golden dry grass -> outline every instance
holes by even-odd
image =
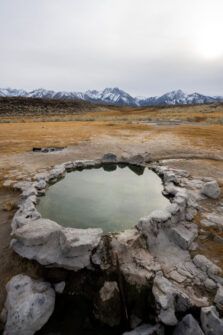
[[[184,106],[164,107],[166,108],[158,107],[149,107],[135,108],[127,107],[117,108],[119,107],[109,109],[92,112],[87,113],[83,115],[76,116],[76,120],[83,120],[88,119],[106,121],[127,121],[131,122],[138,121],[146,121],[150,122],[163,121],[174,121],[195,122],[199,122],[218,123],[223,121],[223,105],[200,105],[198,106]]]
[[[194,125],[164,126],[159,127],[145,124],[135,124],[120,122],[100,122],[96,121],[92,122],[78,122],[44,122],[22,123],[4,123],[0,124],[0,154],[7,153],[9,154],[30,151],[35,146],[63,146],[74,145],[82,141],[87,141],[94,137],[98,137],[106,135],[114,137],[126,138],[130,139],[138,135],[143,135],[145,140],[164,134],[174,136],[189,143],[193,146],[209,149],[222,149],[223,143],[223,125],[204,125],[206,126]]]
[[[147,131],[152,127],[144,125],[134,125],[114,124],[103,122],[35,122],[31,123],[4,123],[0,124],[0,153],[9,153],[9,154],[28,151],[34,146],[38,146],[42,147],[49,146],[65,146],[77,144],[81,141],[89,140],[93,136],[108,135],[115,136],[119,134],[123,134],[127,131],[133,132]]]

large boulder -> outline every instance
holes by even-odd
[[[173,335],[204,335],[204,334],[200,327],[198,323],[191,314],[188,314],[179,322],[175,329],[173,333]]]
[[[51,220],[45,219],[40,219],[29,222],[20,228],[15,230],[14,234],[14,238],[11,242],[11,245],[16,252],[21,256],[29,259],[38,261],[40,264],[66,268],[72,270],[77,271],[91,265],[91,253],[95,247],[96,248],[100,241],[103,231],[100,229],[86,229],[64,228]]]
[[[201,191],[201,193],[205,195],[210,198],[215,199],[217,199],[219,197],[220,193],[220,189],[218,184],[217,181],[212,180],[214,181],[209,181],[205,183]]]
[[[157,233],[158,235],[160,229],[164,228],[166,222],[168,222],[171,218],[171,213],[167,210],[154,210],[148,217],[142,218],[140,220],[138,224],[137,223],[137,228],[144,234],[148,237],[150,237],[152,233],[152,235],[157,236]]]
[[[50,284],[46,282],[33,280],[29,277],[24,275],[17,275],[10,280],[6,286],[7,293],[7,297],[4,308],[4,313],[6,316],[4,335],[33,335],[47,322],[53,312],[55,303],[55,293]]]
[[[174,293],[175,293],[172,285],[170,281],[165,278],[162,274],[163,273],[157,273],[157,274],[154,280],[152,291],[155,298],[158,311],[159,315],[159,320],[164,324],[169,326],[173,326],[177,324],[177,319],[175,314]]]
[[[192,224],[191,223],[188,227],[182,224],[179,224],[179,225],[171,229],[170,233],[172,238],[177,245],[186,250],[189,249],[193,241],[194,241],[198,234],[197,226]]]
[[[208,307],[203,307],[201,310],[201,315],[200,317],[201,321],[201,325],[205,335],[222,335],[223,333],[223,320],[219,318],[219,315],[215,307],[214,306],[210,306]]]
[[[15,236],[17,241],[22,243],[25,246],[38,246],[46,243],[51,239],[55,239],[58,235],[61,230],[62,227],[55,222],[48,219],[39,219],[23,226],[15,231]]]
[[[178,322],[176,315],[179,313],[184,313],[188,310],[195,306],[195,302],[192,297],[189,298],[185,291],[175,284],[164,277],[163,273],[161,271],[157,273],[155,279],[154,279],[152,291],[155,299],[158,315],[159,320],[164,324],[168,326],[175,326]]]

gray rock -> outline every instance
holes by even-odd
[[[214,301],[217,307],[220,311],[223,311],[223,286],[220,285],[217,291],[216,295],[214,299]]]
[[[170,215],[176,215],[180,210],[179,206],[175,203],[171,203],[171,204],[167,206],[166,210],[172,214]]]
[[[165,184],[164,189],[164,194],[169,195],[175,196],[179,189],[179,188],[172,183],[173,182],[169,182]]]
[[[129,158],[129,163],[135,165],[140,165],[144,163],[145,161],[145,157],[143,155],[139,154],[131,156]]]
[[[16,230],[14,234],[14,237],[25,246],[39,246],[44,244],[46,243],[51,239],[55,239],[58,234],[61,231],[62,227],[55,222],[47,219],[38,219]]]
[[[215,280],[217,279],[217,277],[222,275],[222,271],[221,268],[216,265],[208,259],[203,255],[196,255],[193,259],[194,264],[204,272],[211,278]]]
[[[196,209],[192,207],[187,207],[186,212],[186,220],[188,221],[192,221],[196,215],[197,213],[197,209]]]
[[[30,186],[23,190],[21,197],[25,199],[26,198],[27,198],[31,196],[36,196],[38,192],[37,191],[35,187],[34,186]]]
[[[210,198],[215,199],[217,199],[219,197],[220,193],[220,189],[218,184],[217,181],[210,181],[205,183],[202,190],[201,189],[201,193],[205,195]]]
[[[200,221],[201,226],[205,228],[216,228],[218,227],[216,223],[213,222],[206,219],[204,219]]]
[[[77,160],[73,162],[75,168],[81,168],[83,169],[88,168],[92,168],[98,165],[99,163],[98,161],[92,160]]]
[[[32,182],[28,181],[21,181],[19,182],[18,182],[13,185],[14,189],[15,189],[19,190],[24,191],[30,187],[32,186]]]
[[[172,326],[176,325],[178,321],[175,314],[174,295],[175,292],[172,285],[170,281],[165,278],[162,274],[163,273],[157,273],[157,274],[154,280],[153,285],[152,291],[156,301],[157,307],[159,311],[159,320],[166,325],[171,326]]]
[[[106,153],[102,158],[102,162],[105,163],[117,163],[117,156],[115,154],[111,153]]]
[[[191,314],[188,314],[179,322],[175,329],[173,333],[173,335],[204,335],[204,334],[200,327],[198,323],[193,317]]]
[[[202,220],[201,221],[201,225],[205,227],[210,227],[218,229],[221,231],[223,230],[223,220],[222,215],[218,215],[214,213],[210,213],[204,217],[206,218]]]
[[[97,300],[94,305],[94,313],[95,317],[105,324],[110,325],[108,326],[113,327],[119,325],[121,320],[121,305],[119,289],[116,281],[106,281],[102,287],[99,292],[99,296]]]
[[[166,171],[163,176],[164,181],[165,185],[167,183],[173,182],[171,183],[177,183],[177,179],[175,173],[171,171]]]
[[[180,313],[184,313],[190,309],[194,306],[199,304],[198,300],[193,298],[192,293],[190,296],[186,294],[185,290],[181,288],[178,284],[175,284],[163,276],[162,272],[157,272],[154,280],[153,285],[152,291],[155,298],[158,313],[158,317],[161,322],[166,325],[171,326],[175,326],[178,322],[177,318],[175,313],[179,312]]]
[[[43,219],[39,219],[34,221],[28,222],[22,227],[14,231],[14,238],[11,242],[12,247],[19,255],[28,259],[35,260],[44,265],[51,265],[77,271],[85,267],[90,267],[91,263],[90,259],[92,250],[99,244],[103,231],[100,229],[86,229],[64,228],[51,220]]]
[[[25,275],[17,275],[10,280],[6,286],[7,294],[7,298],[5,304],[5,308],[7,315],[7,320],[5,326],[4,335],[34,335],[46,323],[53,312],[55,303],[55,293],[48,282],[36,281]]]
[[[202,328],[205,334],[206,335],[222,335],[223,333],[223,320],[219,318],[219,315],[215,307],[214,306],[211,306],[207,307],[203,307],[201,310],[201,316],[200,314],[201,324]]]
[[[179,225],[171,229],[170,233],[173,240],[177,245],[186,250],[189,249],[192,243],[198,235],[197,226],[191,224],[189,229],[187,228],[182,224]]]
[[[62,253],[65,257],[70,257],[68,258],[76,257],[80,256],[84,254],[87,254],[92,250],[99,244],[103,231],[100,229],[93,228],[85,229],[80,229],[66,228],[61,231],[60,238],[60,245]]]
[[[52,181],[62,178],[65,174],[66,170],[64,165],[62,164],[63,165],[56,166],[50,171],[48,179],[51,181]]]
[[[165,210],[156,210],[151,213],[148,217],[142,218],[141,218],[136,226],[138,230],[142,232],[142,234],[147,238],[147,242],[150,252],[152,247],[158,243],[157,240],[159,238],[160,234],[162,234],[164,229],[168,229],[171,225],[171,214],[169,211]]]
[[[43,179],[40,180],[34,184],[34,185],[37,190],[41,190],[45,189],[47,185],[45,180]]]
[[[137,225],[137,228],[145,233],[149,233],[154,232],[152,233],[157,234],[159,230],[162,226],[166,222],[171,219],[171,213],[167,210],[155,210],[147,217],[143,218],[142,217]]]
[[[67,162],[64,164],[64,166],[67,172],[68,171],[72,171],[75,167],[75,163],[71,161]]]
[[[34,177],[34,179],[38,182],[42,180],[47,181],[48,181],[49,177],[49,173],[47,172],[43,172],[41,173],[37,173]]]
[[[64,281],[54,284],[54,288],[56,292],[56,293],[61,294],[62,294],[64,290],[66,285],[65,281]]]
[[[12,221],[11,226],[14,233],[14,230],[21,227],[29,222],[33,220],[39,219],[41,216],[39,212],[37,210],[35,206],[37,199],[36,201],[36,196],[31,196],[26,199],[20,204],[19,208],[15,214]]]
[[[160,324],[154,325],[146,324],[142,324],[133,330],[128,332],[123,333],[122,335],[164,335],[164,327]]]
[[[208,278],[207,278],[204,283],[204,284],[207,289],[207,290],[211,291],[216,290],[217,285],[212,279]]]

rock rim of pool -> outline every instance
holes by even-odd
[[[22,191],[21,195],[22,201],[12,221],[12,235],[11,246],[20,256],[36,261],[43,265],[59,267],[76,271],[85,268],[92,268],[94,265],[92,260],[92,256],[98,247],[103,236],[103,231],[99,228],[80,229],[63,227],[57,223],[48,219],[42,218],[36,207],[38,196],[44,195],[48,186],[60,180],[68,172],[82,169],[97,168],[107,164],[123,164],[136,165],[142,167],[148,167],[149,158],[149,154],[123,157],[118,158],[114,153],[109,153],[104,155],[101,159],[93,160],[81,160],[71,161],[55,166],[49,171],[36,174],[33,182],[27,181],[15,183],[13,187]],[[188,250],[194,247],[194,241],[197,236],[197,226],[191,223],[197,212],[198,204],[198,200],[205,196],[203,191],[210,182],[218,187],[216,181],[208,180],[204,181],[200,180],[194,180],[193,190],[188,190],[185,186],[185,181],[189,179],[189,175],[186,171],[169,169],[168,167],[157,164],[153,164],[149,166],[155,173],[159,175],[163,182],[163,194],[170,199],[170,204],[163,210],[156,210],[146,217],[140,219],[133,230],[136,230],[146,238],[150,251],[157,242],[157,237],[161,231],[170,238],[172,243],[184,250]]]
[[[176,326],[180,320],[178,315],[185,315],[194,309],[201,309],[202,313],[201,326],[205,315],[205,324],[209,323],[205,308],[218,309],[222,307],[221,301],[222,297],[223,275],[220,267],[203,255],[197,254],[194,257],[191,251],[195,252],[197,247],[198,226],[194,223],[194,219],[199,210],[201,200],[214,196],[220,195],[220,190],[216,181],[211,178],[194,178],[185,171],[173,169],[158,163],[151,163],[148,154],[122,157],[110,153],[97,160],[81,160],[71,161],[56,166],[49,171],[37,174],[32,182],[28,181],[15,183],[13,187],[21,191],[21,203],[12,221],[12,235],[11,246],[20,256],[37,262],[48,267],[56,267],[74,271],[86,269],[94,271],[108,271],[118,259],[120,271],[128,284],[137,287],[150,286],[155,300],[155,307],[158,322],[166,326]],[[94,168],[99,167],[103,164],[120,164],[118,163],[132,164],[150,168],[161,177],[163,184],[163,194],[169,198],[170,203],[165,210],[156,210],[146,217],[140,218],[135,228],[126,230],[122,232],[104,235],[100,228],[82,229],[63,227],[55,222],[41,217],[36,208],[38,196],[45,194],[47,187],[64,177],[67,172],[77,169]],[[111,292],[106,292],[106,296],[113,298],[114,285],[104,283],[106,290],[111,288]],[[214,317],[218,325],[223,323],[216,309]],[[106,322],[103,312],[96,314],[100,321]],[[205,192],[209,186],[211,182],[211,193]],[[104,302],[100,300],[101,308]],[[220,334],[216,329],[214,334]]]

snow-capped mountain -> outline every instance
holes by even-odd
[[[222,98],[218,97],[219,98],[208,96],[207,96],[197,93],[187,94],[181,90],[175,90],[177,91],[172,91],[163,95],[159,97],[154,97],[143,100],[145,101],[140,101],[140,105],[142,106],[149,105],[178,105],[197,104],[212,103],[216,102],[223,101],[223,96]]]
[[[215,96],[208,96],[197,93],[187,94],[181,90],[177,90],[169,92],[161,96],[155,97],[133,97],[126,92],[116,87],[114,88],[106,88],[100,91],[94,90],[89,90],[85,92],[79,92],[57,91],[42,89],[42,88],[30,91],[15,89],[8,88],[0,89],[0,96],[5,97],[31,97],[36,98],[59,99],[79,99],[96,103],[109,104],[123,106],[123,105],[132,106],[142,106],[165,105],[176,105],[199,104],[221,102],[223,102],[223,97]]]

